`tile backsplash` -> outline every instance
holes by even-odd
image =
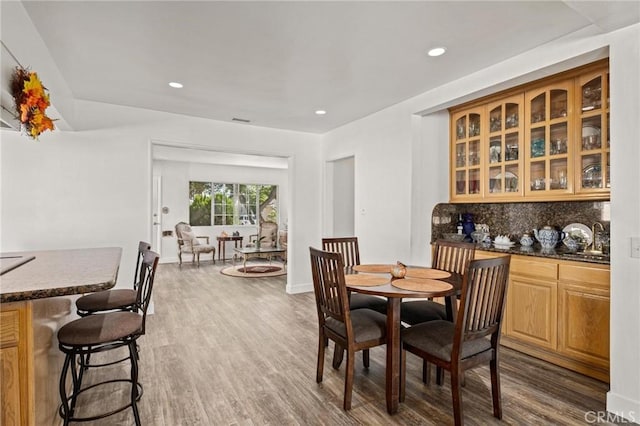
[[[432,242],[441,237],[443,233],[456,232],[456,224],[459,214],[471,213],[475,224],[488,224],[492,237],[499,235],[509,235],[518,238],[525,232],[530,232],[534,229],[549,225],[561,230],[567,225],[573,223],[582,223],[590,228],[596,222],[601,222],[608,234],[610,227],[610,201],[573,201],[569,202],[545,202],[497,203],[438,204],[434,207],[431,218],[432,228]]]

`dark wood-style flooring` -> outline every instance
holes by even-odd
[[[390,416],[386,410],[384,385],[385,346],[372,349],[370,369],[363,369],[360,353],[356,362],[352,409],[347,412],[342,409],[345,364],[337,371],[331,367],[331,350],[326,353],[324,381],[320,384],[315,383],[317,344],[317,315],[312,293],[293,295],[285,294],[285,277],[249,279],[220,275],[221,262],[214,265],[205,261],[199,269],[187,264],[180,269],[176,264],[162,264],[158,268],[153,298],[155,313],[148,317],[146,336],[140,339],[140,379],[144,386],[144,394],[139,404],[143,424],[156,426],[210,425],[444,425],[453,423],[448,374],[444,386],[425,386],[421,381],[421,360],[408,353],[407,397],[396,415]],[[604,411],[608,385],[503,347],[501,355],[503,421],[493,418],[488,367],[476,369],[467,374],[462,396],[466,425],[587,425],[586,413]],[[94,413],[126,400],[126,392],[106,386],[83,395],[78,402],[79,414]],[[128,373],[128,363],[91,370],[85,376],[86,383]],[[96,425],[133,424],[133,417],[129,409],[107,419],[86,423]]]

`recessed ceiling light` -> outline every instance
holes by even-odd
[[[320,115],[325,115],[327,112],[324,110],[317,110],[316,109],[315,114]]]
[[[169,85],[170,87],[175,88],[183,88],[183,84],[182,84],[178,82],[170,82]]]
[[[428,51],[428,55],[434,57],[440,56],[444,54],[446,52],[446,48],[442,47],[438,47],[431,49]]]

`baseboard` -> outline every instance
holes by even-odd
[[[640,424],[640,401],[635,401],[611,391],[607,392],[607,399],[606,408],[608,415],[606,421],[619,423],[622,421],[618,417],[622,417],[628,421]]]
[[[294,285],[287,284],[286,288],[286,292],[289,294],[297,294],[301,293],[312,292],[313,290],[313,283],[302,283],[298,284],[292,284]]]
[[[164,257],[164,256],[160,258],[159,262],[160,264],[169,263],[178,263],[179,259],[176,257]]]

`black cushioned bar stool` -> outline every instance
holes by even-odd
[[[76,300],[77,314],[82,317],[98,313],[102,313],[110,311],[133,311],[136,309],[138,300],[138,286],[141,278],[140,276],[141,268],[145,253],[151,250],[151,244],[140,240],[138,250],[133,285],[132,289],[117,289],[101,291],[85,295]],[[90,364],[90,352],[80,360],[84,368],[105,366],[105,364]],[[128,359],[126,358],[106,364],[109,365]]]
[[[108,290],[97,292],[80,297],[76,302],[77,312],[79,316],[85,316],[96,313],[115,310],[134,310],[137,300],[137,290],[140,278],[139,275],[141,266],[145,253],[151,250],[151,244],[140,240],[139,244],[133,288],[131,289],[120,289]]]
[[[65,355],[59,386],[61,401],[59,413],[64,420],[64,425],[68,425],[70,421],[91,421],[110,416],[131,407],[134,415],[136,426],[141,424],[136,402],[142,397],[143,387],[138,382],[138,364],[136,344],[137,339],[145,333],[146,314],[150,301],[159,255],[151,250],[144,254],[140,267],[136,306],[133,311],[123,311],[94,314],[73,321],[63,326],[58,332],[59,348]],[[109,351],[127,346],[131,366],[129,378],[117,378],[83,387],[82,382],[84,373],[83,360],[88,354]],[[74,413],[78,396],[82,393],[98,386],[118,382],[131,383],[130,403],[110,411],[88,417],[76,417]],[[67,377],[71,372],[72,386],[71,395],[67,394]],[[78,357],[81,361],[78,366]]]

